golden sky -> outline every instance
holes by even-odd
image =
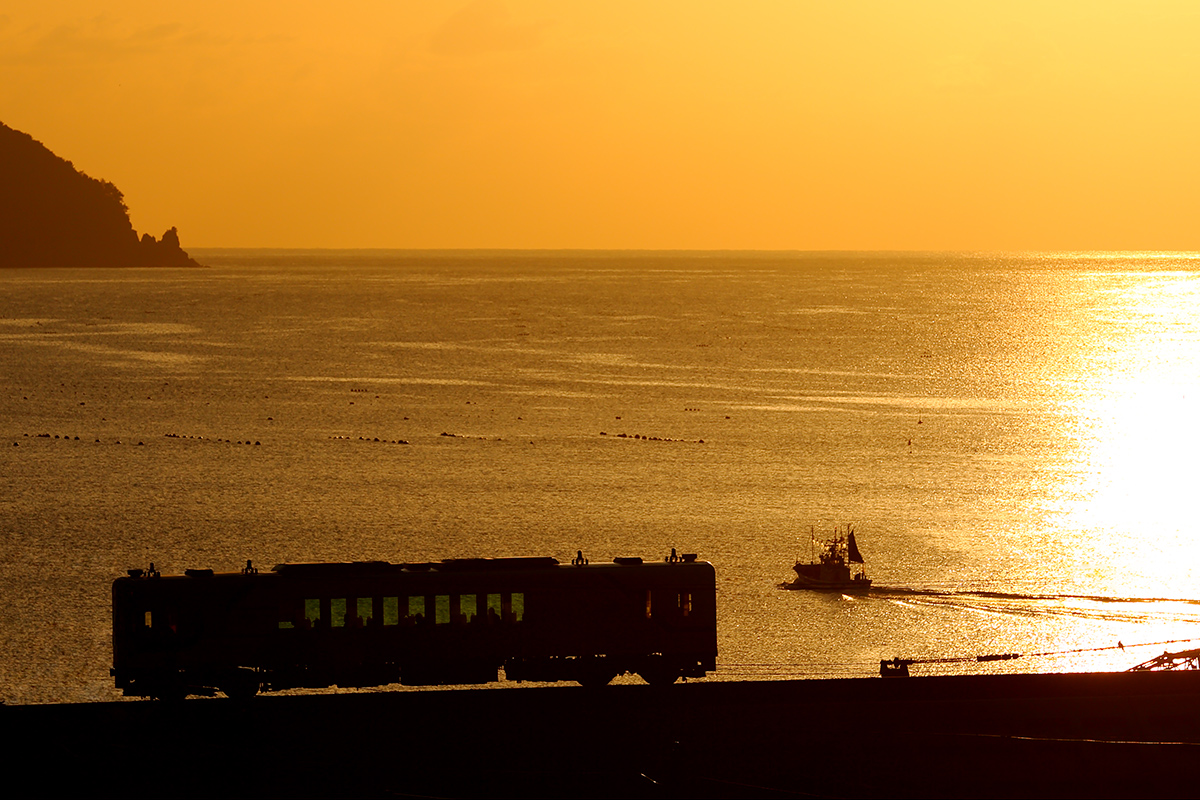
[[[32,135],[90,175],[112,181],[125,193],[135,228],[157,234],[176,224],[185,246],[746,249],[1200,249],[1200,2],[857,0],[704,2],[700,0],[607,0],[601,3],[477,0],[472,2],[248,0],[177,4],[132,0],[52,0],[46,3],[0,2],[0,121]]]

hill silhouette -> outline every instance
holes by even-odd
[[[64,160],[29,135],[0,123],[0,267],[195,267],[200,266],[181,249],[176,229],[172,227],[158,239],[146,233],[139,238],[131,223],[122,193],[110,182],[98,180],[78,171],[70,161]]]

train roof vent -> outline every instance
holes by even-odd
[[[617,557],[612,560],[619,565],[638,565],[643,564],[643,559],[640,557]]]
[[[185,569],[184,575],[190,577],[212,577],[214,573],[211,568],[206,568],[204,569]]]
[[[431,566],[438,571],[466,571],[479,570],[496,571],[553,567],[559,564],[558,560],[552,557],[509,557],[505,558],[469,558],[445,559]]]
[[[681,555],[683,562],[691,563],[697,560],[697,553],[685,553]]]

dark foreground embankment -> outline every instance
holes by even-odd
[[[814,681],[693,683],[660,690],[646,686],[495,689],[256,698],[247,704],[220,700],[2,707],[9,775],[19,795],[121,796],[382,797],[410,796],[633,797],[1193,796],[1200,750],[1200,672],[945,677]]]

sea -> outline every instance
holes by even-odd
[[[877,677],[881,659],[913,658],[912,674],[1125,670],[1162,654],[1200,648],[1200,527],[1195,506],[1200,421],[1200,253],[1109,253],[320,251],[212,249],[191,251],[205,269],[2,269],[0,277],[0,699],[8,705],[119,700],[111,678],[110,582],[132,568],[237,570],[293,562],[524,556],[663,559],[675,548],[713,563],[717,578],[719,665],[708,681]],[[781,590],[821,541],[852,527],[875,587],[865,597]]]

